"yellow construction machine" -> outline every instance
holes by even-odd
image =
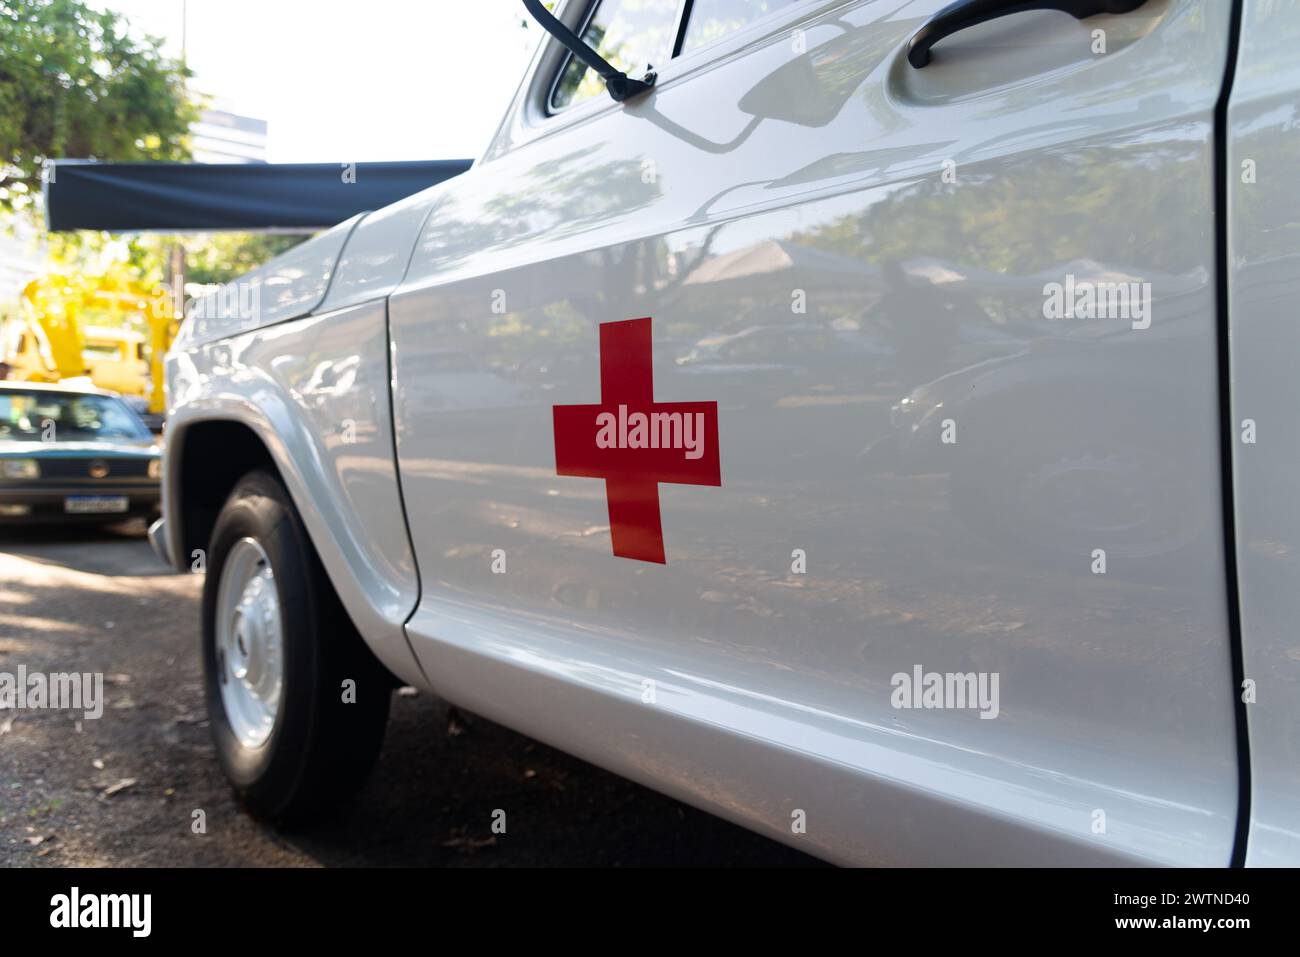
[[[179,326],[170,296],[164,290],[134,280],[53,274],[31,281],[21,293],[19,314],[0,321],[0,360],[9,365],[9,379],[50,382],[87,377],[95,386],[148,400],[148,412],[161,416],[166,406],[163,385],[163,358]]]

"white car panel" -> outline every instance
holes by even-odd
[[[839,861],[1228,864],[1237,810],[1237,759],[1221,521],[1216,360],[1213,112],[1226,65],[1229,4],[1154,0],[1135,14],[1077,22],[1058,13],[1029,13],[992,22],[945,40],[924,72],[905,66],[906,39],[942,2],[840,4],[712,60],[705,48],[638,102],[578,106],[449,184],[390,306],[399,466],[424,590],[407,630],[432,683],[447,696],[590,759]],[[552,407],[599,399],[598,325],[652,316],[656,400],[718,402],[722,487],[659,486],[667,565],[613,557],[602,481],[556,475]],[[890,682],[918,665],[929,671],[998,673],[1002,705],[995,721],[966,710],[896,710]],[[1043,318],[1047,283],[1151,283],[1151,322]],[[790,833],[792,810],[808,813],[809,834]],[[794,550],[806,552],[807,575],[791,572]],[[941,441],[944,419],[957,423],[957,443]],[[1106,574],[1094,574],[1096,548],[1107,550]],[[545,76],[516,99],[522,111]]]
[[[1229,308],[1233,405],[1236,534],[1245,674],[1250,745],[1251,797],[1247,864],[1295,867],[1300,861],[1300,641],[1295,630],[1300,617],[1300,595],[1295,586],[1300,550],[1300,513],[1295,503],[1300,481],[1300,438],[1294,426],[1294,411],[1300,407],[1295,302],[1300,289],[1300,194],[1295,185],[1300,165],[1300,120],[1295,93],[1300,87],[1300,55],[1295,42],[1300,9],[1293,4],[1248,1],[1244,8],[1238,66],[1229,107]]]
[[[1135,866],[1146,861],[1117,847],[1071,835],[1071,810],[1044,789],[1024,790],[1009,780],[996,758],[941,741],[909,738],[900,731],[812,707],[804,700],[778,699],[749,687],[724,685],[696,668],[667,666],[662,655],[630,653],[577,636],[569,620],[536,618],[448,600],[421,610],[415,622],[417,636],[438,636],[417,646],[435,689],[466,707],[639,782],[830,861],[848,865],[944,866],[948,865]],[[1141,836],[1156,845],[1171,845],[1160,823],[1162,807],[1147,807]],[[1101,793],[1095,780],[1063,781],[1093,796]],[[961,857],[944,841],[961,823]],[[803,811],[807,833],[791,833],[795,813]],[[654,707],[645,704],[647,679],[656,682]],[[1057,822],[1057,827],[1026,826],[1026,819]],[[1104,792],[1105,799],[1125,801],[1126,795]]]
[[[320,311],[327,311],[387,297],[399,284],[407,267],[413,246],[430,211],[444,190],[440,184],[363,217],[348,237]]]
[[[182,351],[198,345],[307,315],[320,306],[325,297],[339,257],[353,229],[363,217],[359,214],[292,248],[261,267],[195,301],[173,347]]]
[[[388,379],[385,303],[381,301],[297,320],[168,355],[168,385],[173,407],[169,417],[164,497],[165,507],[184,496],[176,471],[193,425],[214,420],[244,423],[264,440],[347,612],[381,661],[408,684],[427,686],[401,628],[415,605],[419,584],[404,520],[393,457]],[[177,509],[167,508],[168,551],[182,567],[192,560],[183,551],[184,532]]]

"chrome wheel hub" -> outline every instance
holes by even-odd
[[[277,716],[282,686],[283,644],[280,604],[273,571],[265,551],[256,540],[245,537],[234,544],[224,564],[218,590],[216,633],[216,658],[222,701],[230,727],[243,746],[252,749],[264,745],[269,738]]]

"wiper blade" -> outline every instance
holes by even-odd
[[[655,83],[658,74],[649,69],[642,79],[637,80],[618,70],[545,8],[540,0],[523,0],[524,6],[539,24],[575,56],[604,79],[608,94],[618,103],[648,91]]]

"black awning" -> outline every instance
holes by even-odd
[[[358,213],[377,209],[464,172],[472,165],[469,160],[399,162],[274,164],[105,163],[61,159],[51,165],[44,188],[47,225],[52,232],[82,229],[115,231],[314,230],[332,226]]]

